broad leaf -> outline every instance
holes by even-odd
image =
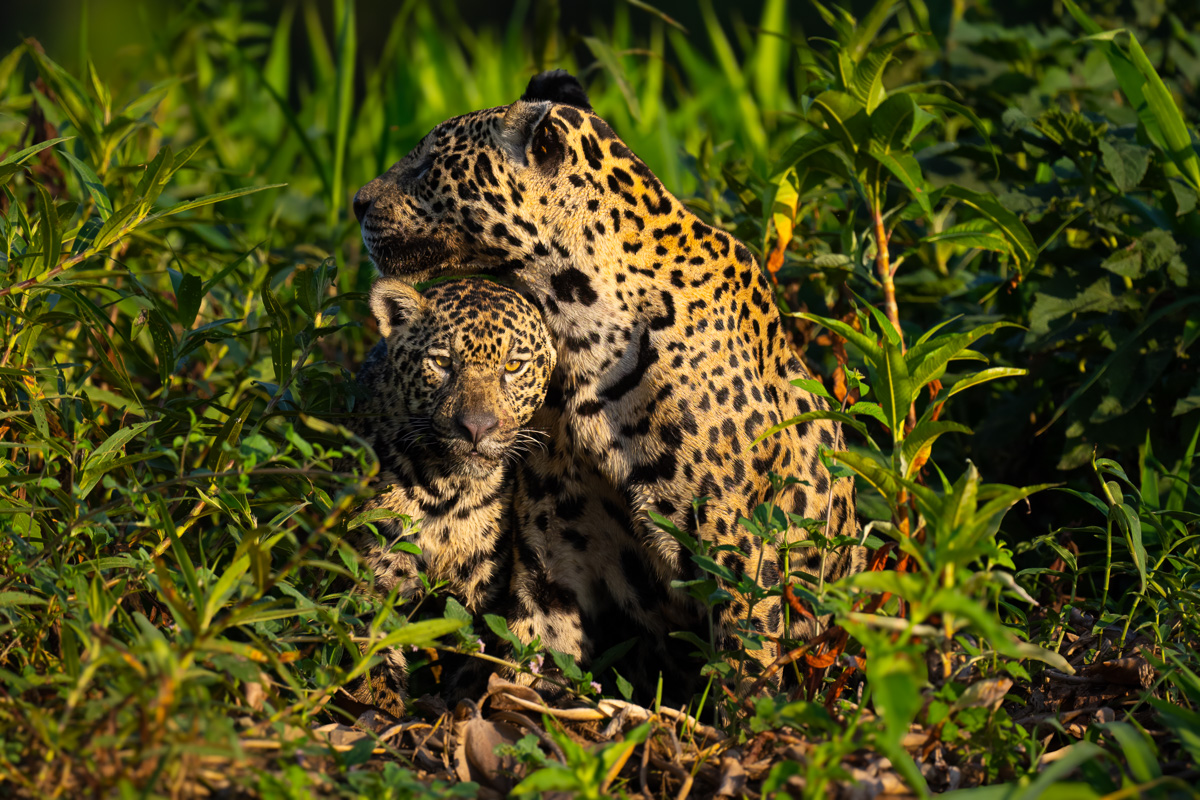
[[[144,421],[120,429],[109,437],[86,458],[82,466],[78,487],[78,496],[85,499],[105,473],[116,466],[116,462],[123,454],[123,447],[140,433],[156,423],[154,421]]]
[[[865,334],[856,330],[849,325],[839,320],[819,316],[804,312],[797,312],[789,315],[823,325],[846,340],[858,349],[873,363],[878,363],[882,361],[882,351],[875,341]]]
[[[820,110],[829,130],[836,136],[847,153],[857,153],[861,142],[868,141],[868,130],[869,122],[861,103],[847,93],[835,91],[826,91],[815,97],[812,104]]]
[[[1029,231],[1017,216],[1006,208],[992,195],[979,193],[957,185],[950,185],[943,189],[943,197],[956,199],[975,210],[994,224],[1010,242],[1018,270],[1023,273],[1032,266],[1037,257],[1038,249]]]
[[[904,355],[913,379],[913,391],[918,390],[933,380],[940,378],[949,362],[960,358],[975,358],[976,354],[968,349],[973,342],[1003,327],[1015,327],[1013,323],[1000,322],[982,326],[961,334],[940,336],[915,346]]]
[[[799,138],[788,147],[776,163],[772,171],[774,180],[791,168],[800,165],[814,154],[825,150],[838,144],[838,138],[828,130],[814,130]]]
[[[943,398],[939,395],[940,399],[946,399],[968,388],[993,380],[1006,377],[1014,377],[1027,375],[1028,371],[1024,369],[1007,367],[994,367],[966,376],[953,384]]]
[[[901,93],[890,96],[870,114],[871,136],[884,150],[903,147],[911,131],[917,107],[911,95]]]
[[[814,410],[785,420],[770,427],[751,442],[746,449],[750,450],[761,442],[786,428],[820,419],[826,419],[850,426],[864,435],[868,435],[865,426],[857,420],[841,412],[830,410]]]
[[[875,377],[872,387],[888,426],[891,430],[894,443],[898,443],[904,435],[904,424],[912,404],[914,388],[903,353],[899,345],[889,341],[883,342],[882,359],[875,369]]]
[[[871,457],[863,454],[845,451],[839,451],[831,454],[834,459],[848,467],[874,488],[886,499],[890,499],[894,497],[899,486],[898,478],[890,469]]]
[[[944,433],[954,432],[968,434],[973,433],[967,426],[951,421],[929,421],[919,423],[905,438],[902,445],[902,468],[905,478],[911,477],[912,468],[920,455],[927,455],[934,441]]]

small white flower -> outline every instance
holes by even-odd
[[[485,645],[482,639],[477,639],[478,650],[480,654],[485,652]]]
[[[540,674],[544,661],[544,654],[538,654],[530,665],[530,669],[533,674]]]
[[[601,686],[597,681],[593,681],[589,684],[595,693],[600,694],[601,692]]]

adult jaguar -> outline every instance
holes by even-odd
[[[705,224],[677,200],[594,112],[577,80],[559,69],[534,77],[518,102],[453,118],[435,127],[407,156],[359,191],[353,203],[370,256],[384,275],[416,280],[480,269],[520,284],[540,300],[558,352],[557,393],[546,404],[557,420],[549,454],[526,458],[518,554],[526,569],[516,633],[585,659],[592,654],[597,605],[608,601],[659,634],[697,618],[698,609],[670,581],[693,577],[695,570],[680,543],[651,522],[652,511],[708,542],[734,545],[718,559],[737,576],[748,574],[768,587],[781,581],[780,554],[737,525],[772,494],[771,473],[801,479],[774,498],[780,508],[827,522],[827,534],[857,533],[852,480],[833,480],[819,459],[820,447],[840,448],[834,424],[821,419],[790,427],[751,447],[754,437],[773,424],[825,406],[823,401],[790,383],[809,376],[790,349],[773,294],[749,250],[729,234]],[[819,623],[796,616],[787,632],[779,599],[759,603],[750,612],[740,598],[721,608],[718,646],[735,650],[740,621],[769,637],[810,638]],[[849,546],[826,556],[808,547],[793,565],[832,580],[861,563],[861,549]],[[605,482],[598,493],[607,520],[580,519],[590,473]],[[752,653],[763,666],[777,657],[777,640]],[[563,470],[582,470],[567,482]],[[694,510],[693,498],[708,498]]]
[[[384,509],[409,517],[416,529],[395,518],[375,521],[381,538],[363,528],[350,540],[375,573],[376,586],[407,599],[424,587],[417,574],[422,571],[432,583],[440,583],[471,612],[503,612],[510,582],[512,485],[511,464],[531,441],[525,427],[543,401],[556,356],[538,309],[516,291],[479,278],[442,282],[421,293],[395,278],[376,281],[370,300],[383,340],[357,376],[367,395],[350,426],[375,449],[380,465],[376,494],[363,509]],[[357,701],[376,705],[398,716],[403,710],[408,666],[401,649],[389,647],[367,678],[347,687]],[[419,555],[394,547],[401,540],[418,545]]]

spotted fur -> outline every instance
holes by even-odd
[[[541,445],[537,433],[526,426],[543,401],[556,356],[538,309],[516,291],[479,278],[439,283],[421,294],[399,279],[382,279],[372,288],[371,303],[383,340],[357,378],[368,396],[353,426],[372,445],[379,459],[378,492],[364,509],[383,508],[410,517],[416,530],[393,519],[375,523],[386,543],[366,531],[353,538],[384,592],[399,587],[400,597],[413,597],[421,587],[418,571],[440,583],[472,613],[481,613],[507,593],[510,555],[511,464],[531,445]],[[391,648],[370,677],[348,688],[356,699],[398,714],[403,708],[407,670],[402,650]],[[420,556],[391,549],[398,540],[414,543],[421,549]]]
[[[677,541],[650,522],[653,511],[693,536],[734,547],[718,557],[737,577],[748,573],[766,586],[781,580],[781,558],[736,524],[771,495],[770,472],[801,479],[774,500],[787,511],[828,522],[829,534],[857,534],[852,480],[833,480],[818,458],[820,447],[841,448],[833,423],[818,419],[786,429],[751,447],[754,437],[782,420],[826,407],[821,399],[791,384],[808,375],[790,348],[772,292],[749,249],[727,233],[704,223],[677,200],[589,106],[577,81],[559,73],[535,77],[520,101],[447,120],[433,129],[405,158],[360,190],[354,201],[368,251],[382,274],[413,280],[480,268],[520,284],[540,300],[558,353],[557,385],[542,412],[553,446],[525,460],[515,503],[520,541],[515,589],[519,607],[512,620],[517,633],[586,659],[596,654],[601,622],[611,608],[663,641],[667,630],[696,623],[700,612],[670,581],[695,577],[695,567]],[[748,623],[763,635],[808,638],[820,628],[817,621],[793,618],[789,631],[779,601],[757,604]],[[815,548],[804,548],[792,564],[802,572],[832,580],[861,564],[861,549],[848,547],[823,560]],[[719,647],[737,649],[736,629],[749,612],[740,600],[725,605],[719,617]],[[775,642],[751,654],[764,665],[780,652]],[[693,497],[709,499],[693,514]]]

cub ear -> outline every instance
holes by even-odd
[[[377,280],[371,288],[369,301],[372,312],[376,319],[380,333],[385,339],[389,337],[393,330],[408,323],[425,309],[426,299],[410,285],[400,279],[386,277]]]
[[[571,105],[591,112],[592,108],[585,90],[576,78],[563,69],[557,69],[540,73],[532,78],[520,100],[531,101],[541,100]]]

